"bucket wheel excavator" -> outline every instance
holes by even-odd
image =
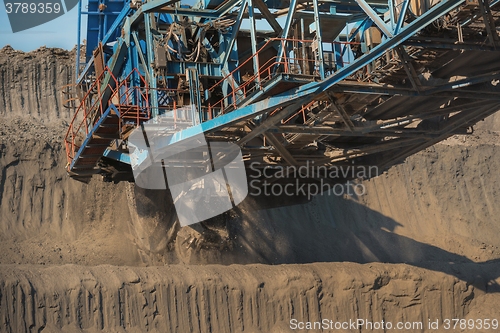
[[[79,5],[80,28],[86,35],[86,49],[77,55],[75,83],[71,98],[76,101],[74,117],[66,133],[67,171],[73,179],[87,183],[97,173],[106,181],[134,181],[133,167],[140,167],[148,161],[148,155],[132,154],[128,140],[135,129],[167,114],[171,122],[163,130],[176,132],[169,139],[154,143],[161,148],[182,143],[200,134],[209,142],[228,142],[240,147],[245,166],[254,165],[261,169],[271,166],[352,166],[356,168],[375,166],[382,171],[411,155],[453,135],[471,133],[473,125],[500,109],[500,5],[498,0],[203,0],[187,2],[175,0],[88,0],[88,6]],[[187,235],[185,241],[187,245],[200,246]]]

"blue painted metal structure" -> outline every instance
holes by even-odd
[[[80,46],[80,40],[82,24],[82,15],[87,17],[86,36],[86,41],[85,64],[91,61],[93,51],[101,41],[104,45],[109,41],[115,41],[121,34],[118,28],[123,19],[129,12],[126,10],[127,4],[126,0],[87,0],[83,9],[81,0],[78,5],[78,29],[77,42]],[[81,68],[80,59],[80,49],[77,53],[76,77],[79,77]]]
[[[492,63],[500,44],[495,22],[499,21],[499,1],[421,0],[422,6],[412,8],[409,0],[315,0],[310,2],[270,0],[200,0],[191,6],[175,0],[89,0],[88,10],[80,11],[80,15],[88,15],[86,65],[78,75],[79,95],[83,97],[67,136],[68,170],[73,177],[87,182],[93,172],[103,173],[107,179],[121,180],[120,174],[130,175],[127,139],[130,130],[151,118],[190,105],[196,105],[196,116],[175,113],[183,127],[164,144],[176,144],[203,132],[209,140],[234,142],[240,145],[248,161],[259,161],[263,166],[270,163],[301,165],[307,160],[330,166],[340,163],[371,164],[386,168],[433,143],[468,127],[498,109],[498,87],[490,83],[497,79],[498,65]],[[117,118],[107,125],[117,127],[103,135],[96,132],[109,116]],[[103,45],[104,64],[91,54],[99,44]],[[470,71],[464,59],[475,62],[476,68],[482,68],[481,77]],[[470,112],[470,100],[484,100],[483,107]],[[103,151],[84,148],[94,142],[107,146]],[[486,31],[488,41],[477,34],[478,28]],[[457,74],[463,77],[457,85],[452,82]],[[479,60],[477,51],[491,54]],[[407,138],[421,136],[418,142]]]

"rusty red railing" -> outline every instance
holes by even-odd
[[[312,47],[314,41],[310,40],[271,38],[259,49],[229,74],[212,86],[209,91],[213,92],[217,87],[221,86],[224,81],[228,81],[231,85],[231,92],[216,103],[208,105],[208,114],[209,119],[213,118],[215,114],[223,114],[229,109],[235,109],[240,102],[244,100],[256,91],[263,89],[263,83],[270,80],[276,76],[282,74],[298,74],[315,77],[320,76],[319,71],[319,63],[317,59],[306,58],[302,58],[296,55],[302,53],[301,49],[305,47]],[[263,65],[259,65],[259,71],[247,79],[243,84],[239,85],[235,84],[234,74],[256,58],[259,63],[261,63],[260,58],[262,52],[275,42],[280,42],[283,50],[287,49],[288,44],[292,43],[293,57],[287,56],[287,52],[283,52],[282,56],[278,55],[272,57],[266,60]],[[353,42],[334,42],[348,47],[352,44],[360,44]]]
[[[136,68],[123,80],[120,83],[107,66],[103,71],[88,88],[73,116],[65,137],[65,143],[68,165],[74,159],[83,142],[104,113],[108,109],[110,102],[114,104],[118,111],[120,119],[117,130],[121,134],[122,120],[138,124],[143,121],[150,119],[151,114],[149,104],[149,94],[146,81]],[[130,85],[130,80],[136,80],[135,85]]]

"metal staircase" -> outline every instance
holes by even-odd
[[[142,122],[150,119],[150,109],[148,103],[147,83],[137,70],[133,70],[125,79],[119,82],[107,67],[89,88],[79,107],[76,111],[65,138],[68,164],[67,171],[72,178],[83,182],[88,183],[93,175],[98,173],[102,170],[97,166],[99,161],[108,147],[112,146],[116,148],[120,145],[118,140],[126,138],[130,131]],[[129,86],[132,80],[141,82],[143,87]],[[104,87],[101,82],[108,82]],[[107,95],[110,98],[102,98]]]
[[[68,167],[69,174],[75,179],[87,183],[89,182],[93,174],[99,173],[100,170],[95,168],[99,160],[103,155],[105,150],[110,146],[113,140],[120,138],[119,127],[119,123],[120,119],[116,112],[116,108],[114,106],[110,106],[103,114],[96,123],[85,140],[81,144],[78,149]],[[75,149],[79,146],[75,144]]]

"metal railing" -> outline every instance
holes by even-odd
[[[118,115],[120,120],[117,125],[117,133],[121,135],[122,125],[122,120],[126,122],[130,122],[136,125],[149,119],[151,115],[150,110],[147,83],[136,68],[120,83],[113,74],[107,66],[104,70],[89,87],[85,95],[81,98],[80,103],[74,114],[64,139],[67,155],[68,166],[75,157],[82,144],[89,135],[97,123],[108,108],[110,102],[114,104],[119,113]],[[130,85],[131,81],[139,85]]]
[[[265,89],[264,84],[279,75],[287,74],[300,75],[314,79],[321,76],[319,72],[320,65],[318,59],[301,57],[298,55],[308,52],[302,52],[306,48],[312,49],[314,41],[310,40],[271,38],[259,49],[229,74],[219,81],[208,90],[212,93],[218,87],[222,87],[223,82],[228,82],[231,88],[230,92],[220,100],[213,104],[208,104],[208,119],[211,119],[219,114],[223,114],[237,108],[239,104],[257,91],[261,91]],[[289,49],[294,52],[284,52],[282,56],[276,55],[267,60],[259,67],[259,71],[247,79],[240,85],[236,84],[235,74],[250,63],[255,59],[260,64],[262,62],[260,58],[263,51],[270,47],[270,44],[280,42],[283,50]],[[360,44],[355,42],[335,42],[331,44],[340,44],[347,48],[354,44]],[[345,60],[342,65],[346,65]]]

